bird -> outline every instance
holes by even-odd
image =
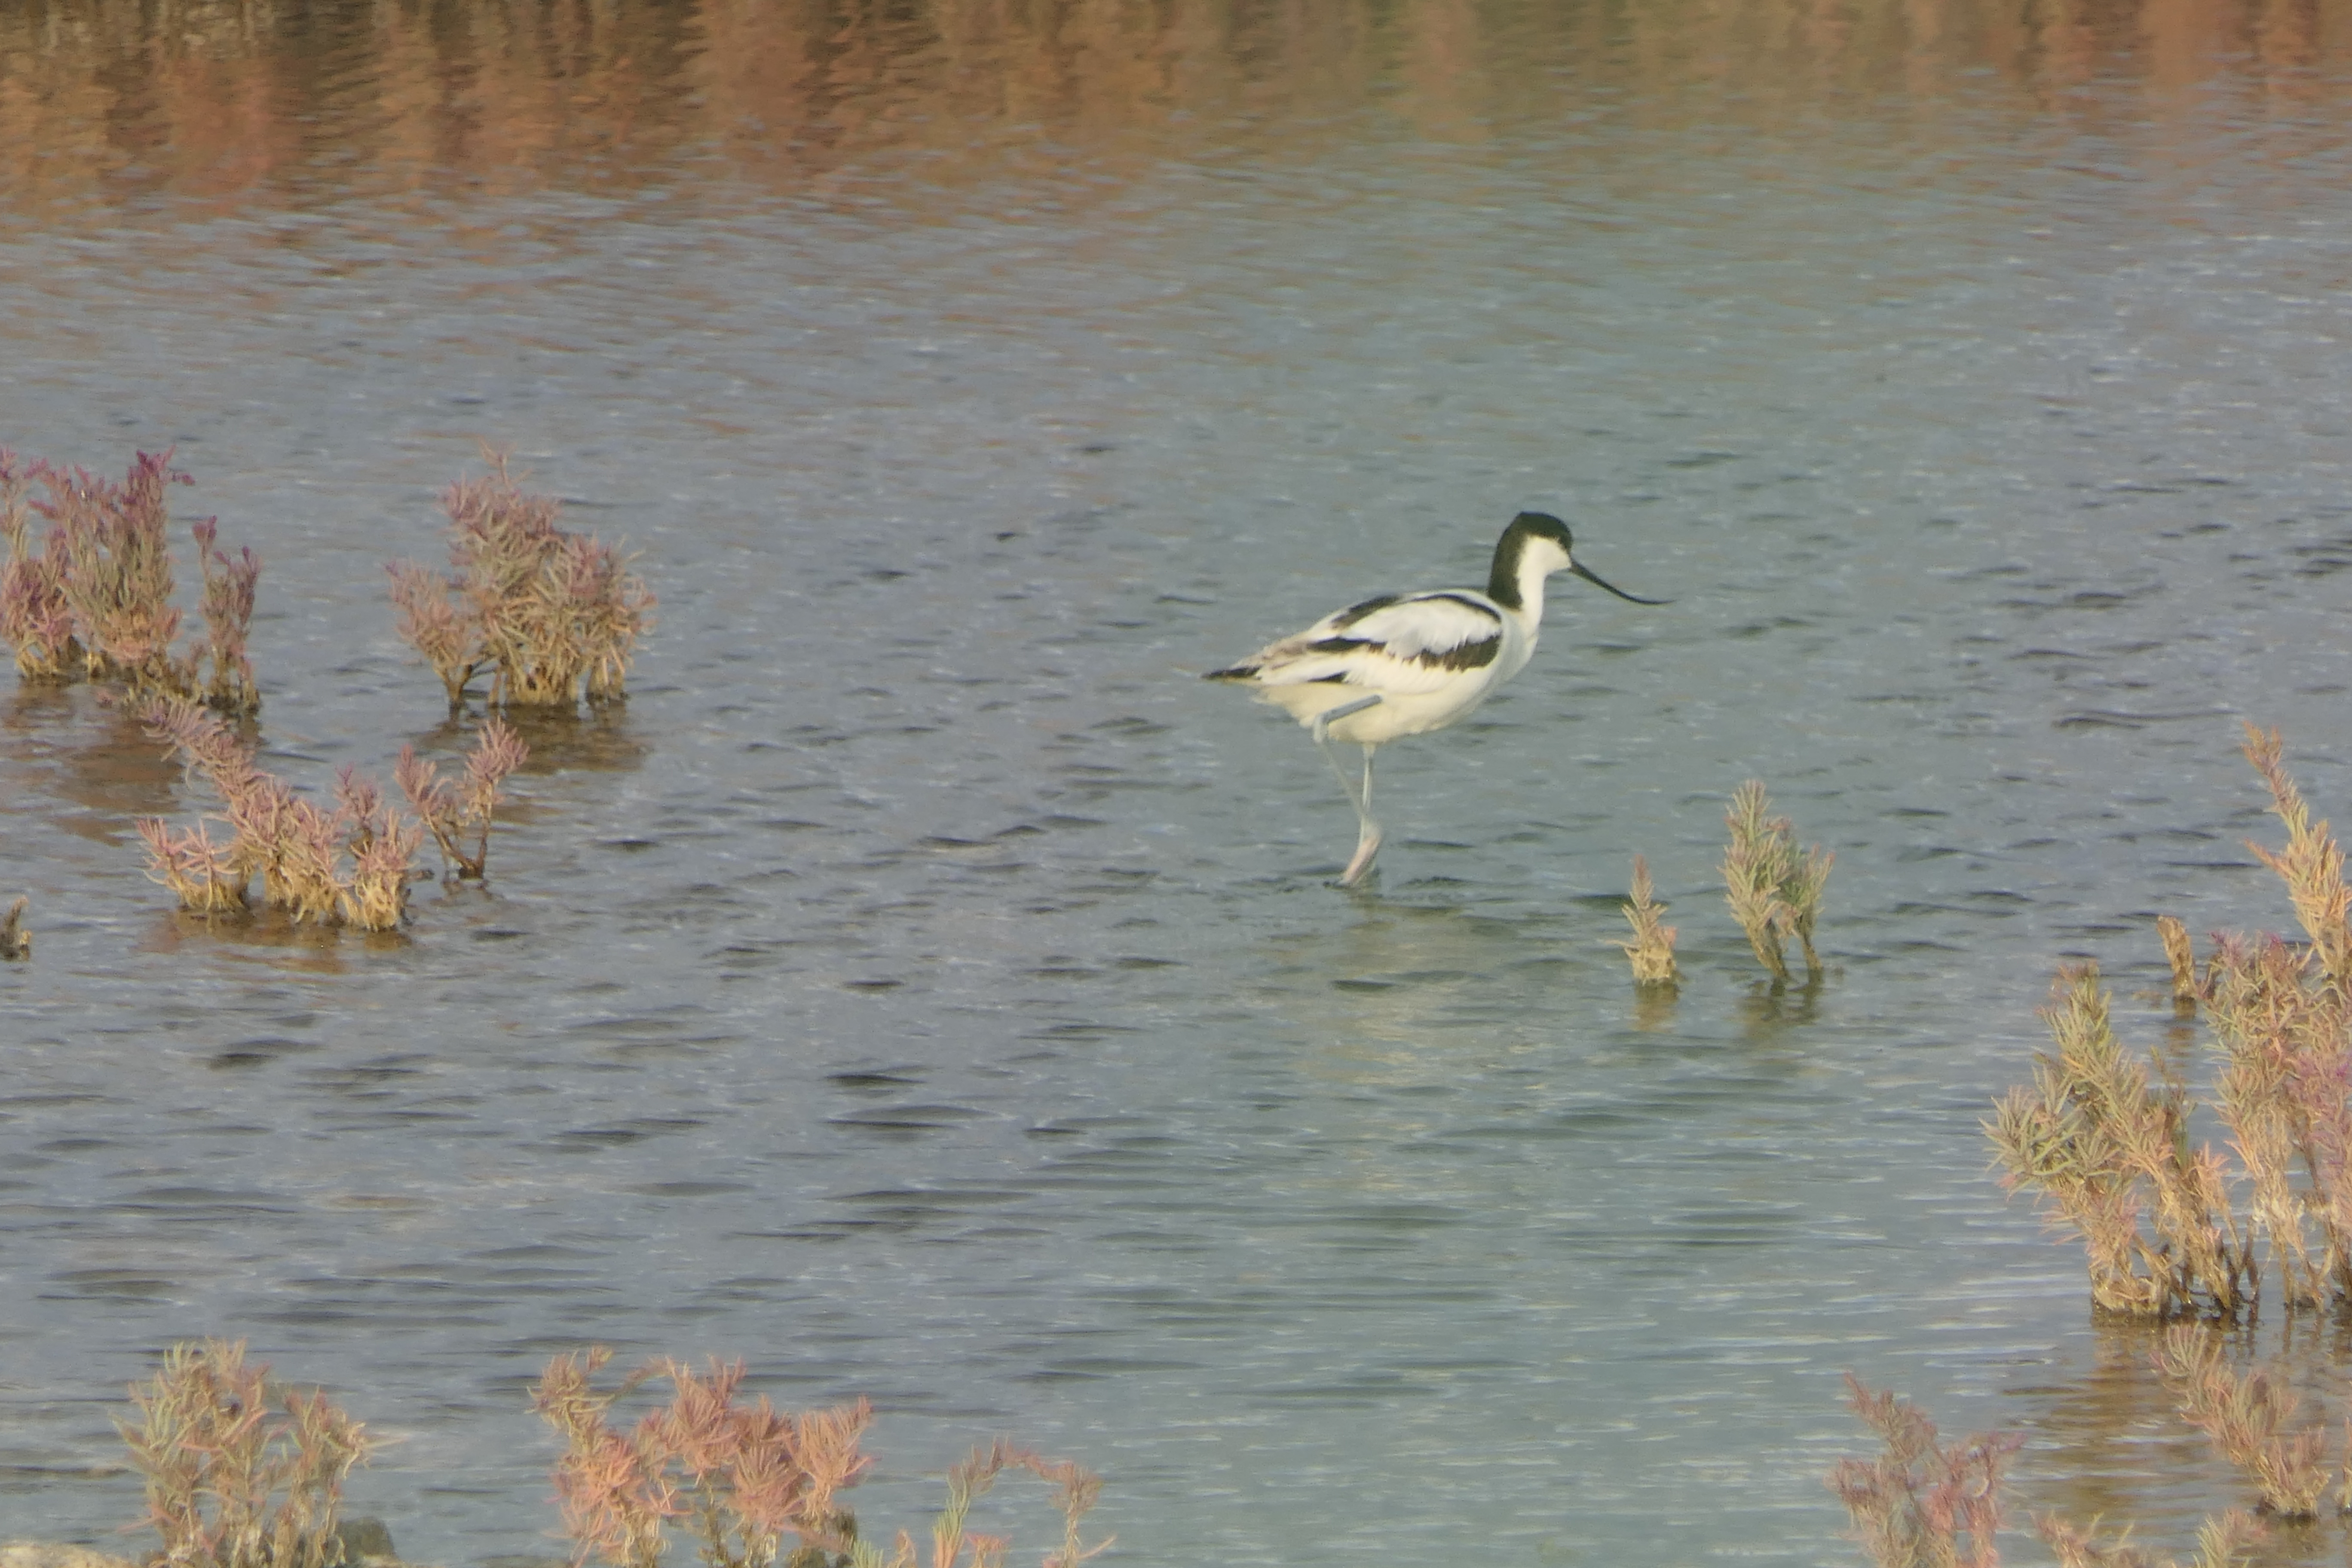
[[[1570,530],[1557,516],[1523,510],[1505,529],[1496,545],[1486,591],[1449,588],[1370,597],[1343,608],[1230,666],[1206,672],[1204,679],[1249,687],[1257,700],[1283,708],[1308,730],[1347,793],[1359,818],[1360,838],[1339,884],[1351,888],[1368,873],[1382,842],[1382,829],[1370,811],[1375,748],[1401,737],[1441,730],[1460,721],[1528,663],[1537,645],[1548,576],[1565,570],[1629,602],[1655,606],[1671,601],[1638,597],[1612,585],[1573,559]],[[1360,784],[1351,778],[1330,746],[1333,741],[1354,742],[1363,752]]]

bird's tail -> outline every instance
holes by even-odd
[[[1243,664],[1205,672],[1202,679],[1213,681],[1239,682],[1255,680],[1260,674],[1263,667],[1255,664]]]

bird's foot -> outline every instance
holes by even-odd
[[[1355,854],[1343,873],[1339,885],[1352,888],[1368,873],[1383,840],[1382,831],[1377,824],[1368,821],[1364,825]]]

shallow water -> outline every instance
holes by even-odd
[[[779,1400],[872,1396],[882,1413],[862,1518],[914,1523],[964,1446],[1003,1431],[1101,1468],[1118,1561],[1308,1563],[1477,1547],[1518,1563],[1853,1562],[1822,1473],[1864,1441],[1839,1403],[1841,1369],[1902,1387],[1951,1428],[2023,1427],[2022,1496],[2127,1518],[2175,1550],[2235,1485],[2164,1410],[2129,1336],[2092,1327],[2078,1259],[1991,1183],[1978,1119],[2026,1067],[2053,963],[2098,957],[2137,1040],[2166,1037],[2155,912],[2209,931],[2291,919],[2241,840],[2270,832],[2238,721],[2280,724],[2314,803],[2341,816],[2351,531],[2342,362],[2352,229],[2338,9],[2173,7],[2025,25],[1969,7],[1210,6],[769,12],[689,6],[46,7],[0,20],[0,444],[100,468],[168,445],[198,481],[178,502],[267,558],[256,644],[268,764],[305,784],[464,742],[393,629],[379,563],[438,552],[437,489],[501,444],[585,527],[630,540],[663,605],[622,712],[541,722],[484,889],[425,888],[400,939],[192,924],[142,878],[132,818],[205,807],[89,690],[0,692],[0,894],[33,895],[36,959],[0,969],[1,1530],[99,1540],[139,1510],[108,1415],[171,1340],[227,1333],[398,1439],[352,1488],[419,1561],[557,1550],[529,1380],[560,1349],[744,1356]],[[1531,504],[1569,517],[1583,560],[1659,610],[1559,586],[1536,663],[1470,723],[1383,752],[1379,883],[1336,890],[1353,820],[1303,733],[1194,676],[1363,593],[1479,579],[1501,522]],[[1836,861],[1818,992],[1767,996],[1712,884],[1725,796],[1751,774]],[[1640,1002],[1610,941],[1634,851],[1673,899],[1688,978],[1677,1004]],[[2333,1528],[2273,1548],[2278,1562],[2332,1552]]]

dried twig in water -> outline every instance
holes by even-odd
[[[1812,940],[1822,895],[1835,853],[1815,847],[1799,855],[1789,817],[1770,817],[1763,782],[1750,779],[1736,789],[1726,816],[1730,837],[1722,868],[1728,902],[1759,959],[1772,974],[1775,985],[1786,984],[1790,975],[1782,952],[1786,936],[1793,933],[1801,942],[1811,978],[1818,980],[1823,970]]]
[[[0,918],[0,959],[11,960],[29,957],[32,942],[32,933],[23,921],[29,904],[29,897],[20,896],[13,901],[4,920]]]
[[[592,702],[621,699],[636,645],[651,630],[656,599],[619,548],[559,528],[556,500],[526,492],[509,476],[503,455],[492,454],[489,476],[452,484],[442,501],[450,520],[450,574],[444,575],[407,562],[388,565],[401,635],[436,669],[453,709],[460,707],[474,678],[488,673],[492,705],[572,708],[583,697]]]
[[[484,877],[488,837],[503,781],[528,759],[528,749],[511,727],[495,717],[485,723],[468,757],[463,780],[454,784],[442,778],[436,763],[418,756],[413,746],[404,743],[394,771],[395,781],[435,838],[447,864],[455,867],[461,879]]]
[[[1660,917],[1664,906],[1654,901],[1653,883],[1643,858],[1637,854],[1633,858],[1633,870],[1629,900],[1622,908],[1633,931],[1633,940],[1616,942],[1628,955],[1633,977],[1638,984],[1671,986],[1677,982],[1677,968],[1674,952],[1677,928],[1662,924]]]
[[[139,1422],[117,1424],[145,1481],[149,1518],[163,1538],[163,1562],[184,1568],[330,1568],[342,1559],[337,1521],[343,1480],[371,1450],[361,1426],[319,1392],[299,1394],[267,1381],[268,1366],[247,1364],[243,1342],[173,1345],[154,1382],[131,1389]]]

